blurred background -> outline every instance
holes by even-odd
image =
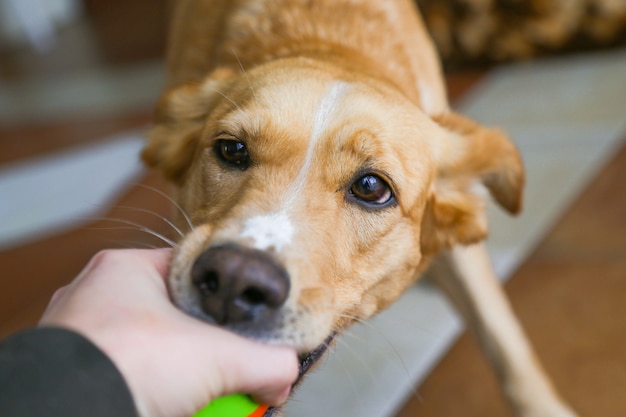
[[[566,398],[584,415],[613,417],[626,415],[626,225],[626,25],[626,0],[417,0],[443,59],[449,91],[454,106],[484,123],[498,125],[510,132],[524,155],[530,175],[526,214],[513,224],[493,217],[501,232],[491,238],[492,249],[514,305],[547,368]],[[161,0],[0,0],[0,337],[36,323],[54,290],[70,281],[94,253],[105,247],[163,247],[163,238],[173,238],[164,219],[173,209],[164,194],[169,188],[158,175],[144,171],[138,159],[143,133],[151,123],[153,106],[164,84],[163,60],[170,2]],[[510,416],[492,373],[471,338],[456,328],[436,335],[437,353],[419,365],[420,370],[404,369],[390,380],[403,386],[395,396],[371,400],[383,404],[373,416]],[[335,408],[324,413],[337,416],[368,415],[354,408],[353,396],[368,397],[354,387],[347,390],[348,405],[324,391]],[[305,417],[308,409],[319,413],[319,404],[310,405],[305,392],[294,415]],[[394,367],[411,368],[411,358],[393,355]],[[383,336],[393,350],[403,350],[392,334]],[[371,382],[370,389],[381,392],[380,382]],[[421,314],[434,323],[432,310]]]
[[[1,0],[0,5],[0,79],[2,90],[0,98],[0,121],[4,129],[24,125],[70,122],[74,123],[91,118],[101,122],[107,117],[142,118],[144,123],[149,119],[152,105],[162,83],[163,75],[160,63],[163,56],[166,28],[166,2],[160,0],[114,1],[92,0]]]

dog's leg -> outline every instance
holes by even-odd
[[[465,247],[457,247],[442,254],[433,264],[427,275],[437,282],[455,304],[478,339],[483,349],[494,366],[507,397],[519,417],[572,417],[576,415],[559,397],[538,361],[535,354],[514,314],[501,286],[494,274],[484,243]]]

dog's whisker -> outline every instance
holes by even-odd
[[[148,242],[142,242],[134,240],[110,239],[103,239],[102,242],[107,242],[111,244],[116,248],[135,249],[156,249],[160,248],[159,246],[146,243]],[[95,230],[104,229],[104,228],[92,228],[89,230]]]
[[[122,226],[110,227],[90,227],[87,229],[94,230],[137,230],[146,233],[159,239],[171,247],[175,248],[179,246],[175,242],[161,234],[153,230],[138,223],[129,220],[112,218],[103,217],[101,218],[90,218],[84,219],[90,221],[107,221],[124,224],[129,227]]]
[[[338,340],[337,343],[342,345],[346,349],[350,352],[350,356],[354,358],[362,365],[362,368],[366,370],[372,381],[376,384],[380,384],[379,380],[372,369],[370,362],[364,359],[362,354],[356,349],[344,340]],[[350,369],[345,368],[345,364],[343,364],[344,369],[351,375]]]
[[[360,362],[364,365],[369,374],[376,385],[380,384],[380,379],[374,375],[371,366],[372,359],[370,356],[367,360],[362,358],[361,350],[355,348],[347,339],[340,339],[336,342],[341,344],[342,347],[350,352],[352,357],[358,358]],[[410,374],[402,359],[400,357],[400,361],[402,364],[402,370],[405,374],[411,388],[411,395],[419,399],[421,397],[417,390],[417,388],[414,384]],[[359,345],[367,344],[367,341],[352,332],[345,332],[346,336],[357,341]],[[396,364],[399,355],[395,351],[395,355],[388,355],[382,356],[386,363]],[[380,347],[379,353],[388,353],[388,351]]]
[[[151,191],[159,195],[164,198],[175,207],[178,211],[183,217],[190,229],[190,230],[194,230],[194,226],[190,218],[184,209],[171,197],[165,193],[158,189],[154,187],[139,183],[135,183],[135,186]]]
[[[131,226],[118,226],[116,227],[88,227],[87,230],[109,231],[120,230],[133,230],[137,231],[144,232],[161,240],[169,246],[173,248],[178,247],[174,242],[159,234],[155,232],[149,230]],[[129,247],[136,248],[137,245]],[[154,248],[158,248],[158,246],[154,246]]]
[[[249,88],[253,95],[255,99],[255,100],[259,101],[256,95],[256,92],[246,70],[245,69],[239,57],[234,48],[231,48],[231,52],[237,61],[240,68],[247,81]]]
[[[421,398],[421,397],[416,387],[411,378],[411,374],[405,362],[399,352],[389,338],[378,328],[369,321],[349,316],[346,318],[351,318],[355,320],[355,322],[359,323],[377,332],[382,338],[387,345],[392,350],[393,354],[390,353],[387,358],[387,361],[392,364],[400,363],[402,370],[406,375],[409,380],[411,389],[411,394],[417,398]],[[366,343],[363,338],[350,331],[345,333],[346,336],[358,340],[362,343]],[[388,350],[381,347],[381,351],[388,352]],[[344,345],[349,346],[349,344],[343,341]]]
[[[121,205],[117,205],[112,207],[113,208],[128,210],[138,212],[145,213],[149,214],[158,218],[172,228],[180,237],[184,237],[184,233],[172,222],[165,217],[151,210],[136,207]]]
[[[410,374],[409,370],[404,360],[394,345],[384,333],[370,322],[350,315],[344,314],[336,314],[336,317],[347,318],[355,321],[374,331],[379,334],[387,345],[392,351],[396,359],[398,359],[408,377]],[[349,332],[346,333],[354,337],[356,337],[355,333]]]
[[[336,361],[346,374],[353,391],[356,396],[357,394],[358,396],[359,390],[353,376],[353,372],[348,368],[344,362],[340,361]],[[351,349],[351,346],[350,346],[343,341],[342,342],[341,340],[337,342],[340,343],[348,349]]]
[[[430,338],[434,339],[439,340],[441,336],[433,332],[422,327],[418,326],[413,322],[408,319],[401,319],[402,323],[406,323],[408,327]],[[366,326],[372,326],[370,319],[365,319],[350,315],[346,313],[336,313],[338,314],[343,314],[344,318],[352,320],[357,323],[362,324]],[[316,307],[323,307],[339,310],[342,308],[349,308],[354,306],[348,305],[341,305],[332,303],[334,304],[321,304]]]
[[[361,320],[356,322],[369,329],[374,330],[392,349],[395,357],[394,359],[400,359],[401,362],[402,359],[397,351],[393,346],[392,342],[389,339],[381,330],[370,324]],[[347,337],[345,338],[350,338],[359,341],[361,344],[366,345],[368,340],[362,336],[357,334],[353,331],[348,331],[343,334]],[[387,348],[381,347],[380,349],[381,353],[383,351],[387,352]]]
[[[408,368],[399,354],[395,349],[390,350],[383,344],[373,344],[370,339],[354,332],[346,332],[345,337],[342,341],[343,345],[355,352],[359,350],[353,346],[368,346],[369,356],[369,360],[373,360],[377,362],[381,362],[389,364],[398,369],[410,379],[410,373]],[[387,338],[383,338],[386,344],[390,344]]]
[[[241,107],[233,100],[223,92],[216,88],[212,89],[218,94],[225,98],[227,100],[235,106],[238,110],[242,111]]]

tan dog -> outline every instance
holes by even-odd
[[[177,200],[189,219],[190,229],[176,251],[169,279],[172,298],[181,309],[199,318],[270,343],[291,345],[301,352],[303,373],[319,358],[334,335],[388,306],[432,264],[431,274],[459,305],[493,362],[518,416],[573,416],[551,387],[513,316],[494,275],[481,240],[488,234],[484,210],[485,188],[499,204],[512,213],[519,211],[524,176],[520,159],[513,145],[498,131],[486,129],[449,111],[437,57],[415,8],[409,0],[177,0],[169,52],[169,87],[158,106],[157,122],[143,155],[148,164],[158,168],[178,186]]]

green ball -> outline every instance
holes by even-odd
[[[241,394],[234,394],[218,398],[210,402],[207,406],[196,413],[193,417],[249,417],[259,406],[249,396]]]

